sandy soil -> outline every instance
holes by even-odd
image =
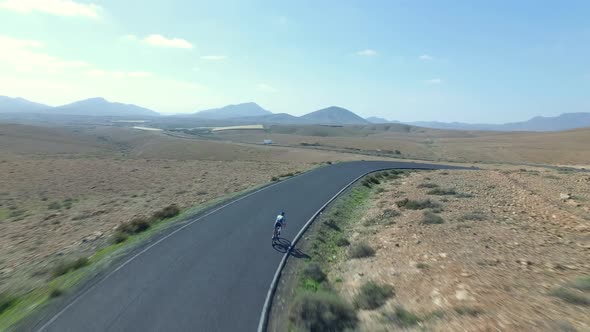
[[[400,306],[421,318],[420,323],[406,328],[418,330],[453,331],[590,331],[590,317],[587,304],[574,304],[551,294],[562,287],[582,298],[590,299],[590,294],[571,285],[574,281],[590,275],[590,173],[560,173],[556,171],[504,170],[481,171],[417,172],[402,180],[387,183],[365,216],[352,231],[352,239],[368,241],[377,250],[376,257],[343,261],[331,271],[330,279],[340,278],[344,281],[337,286],[342,295],[352,301],[362,283],[370,280],[394,286],[396,295],[378,310],[360,312],[362,331],[390,330],[401,327],[387,318]],[[422,224],[423,211],[401,209],[394,203],[402,198],[417,199],[429,198],[442,204],[443,224]],[[441,188],[453,188],[462,195],[428,195],[429,188],[419,188],[424,183],[436,184]],[[398,210],[402,215],[389,219],[384,215],[386,209]],[[378,226],[365,226],[367,220],[385,221]]]

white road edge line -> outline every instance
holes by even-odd
[[[84,291],[76,296],[76,298],[56,314],[48,321],[36,331],[41,332],[47,328],[65,312],[75,304],[84,296],[94,288],[108,278],[147,251],[168,238],[187,227],[204,218],[224,208],[262,191],[270,188],[294,178],[293,176],[291,178],[266,186],[229,202],[212,210],[204,215],[193,220],[163,237],[154,243],[145,248],[127,260],[115,269]]]
[[[312,216],[303,226],[291,243],[288,249],[285,253],[275,273],[270,285],[260,317],[257,332],[265,332],[267,327],[270,310],[273,296],[278,284],[280,276],[292,249],[306,230],[328,205],[332,202],[347,189],[360,179],[371,173],[387,170],[396,169],[410,169],[412,168],[396,167],[389,167],[387,168],[374,169],[363,174],[353,180],[345,186],[316,211]]]

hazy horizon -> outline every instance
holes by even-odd
[[[375,116],[404,122],[427,121],[482,123],[500,123],[524,121],[536,116],[553,116],[565,113],[590,111],[590,25],[586,18],[590,4],[583,1],[539,5],[535,1],[480,3],[466,2],[444,3],[432,1],[419,2],[341,1],[282,3],[227,1],[221,3],[182,1],[160,1],[140,5],[119,1],[21,0],[0,0],[0,20],[4,23],[0,32],[0,94],[55,106],[93,97],[104,97],[110,101],[134,104],[165,114],[185,113],[253,101],[272,112],[300,115],[333,105],[344,107],[363,117]]]

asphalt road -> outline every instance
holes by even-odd
[[[348,183],[365,172],[382,168],[455,168],[450,166],[393,162],[367,161],[343,163],[317,169],[266,188],[239,200],[175,232],[128,261],[66,304],[55,314],[38,324],[36,330],[61,332],[73,331],[256,331],[262,307],[271,281],[283,254],[272,247],[271,240],[274,218],[283,209],[286,213],[288,225],[280,235],[290,241],[303,225],[323,204]]]

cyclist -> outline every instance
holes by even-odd
[[[286,227],[286,220],[285,213],[283,210],[276,218],[274,226],[273,235],[272,239],[274,240],[280,236],[280,232],[282,227]]]

